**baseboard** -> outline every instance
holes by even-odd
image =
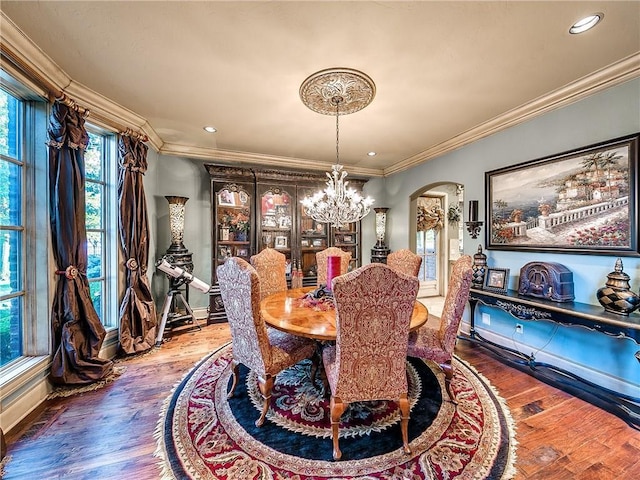
[[[205,320],[207,319],[209,314],[208,309],[207,307],[203,307],[199,308],[193,308],[194,317],[195,316],[197,320]]]
[[[35,409],[47,398],[48,394],[53,390],[48,378],[50,367],[50,360],[48,357],[45,361],[39,363],[20,376],[15,385],[11,385],[8,389],[3,386],[1,401],[2,405],[0,419],[0,426],[6,434]]]

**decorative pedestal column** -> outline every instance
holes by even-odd
[[[377,241],[371,252],[371,263],[385,263],[390,250],[385,243],[386,227],[386,212],[390,209],[385,207],[379,207],[375,209],[374,207],[376,224],[376,235]]]

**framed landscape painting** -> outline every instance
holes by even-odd
[[[503,250],[564,252],[564,253],[633,256],[640,255],[637,236],[638,214],[638,145],[640,133],[485,173],[486,209],[486,245],[488,249]]]

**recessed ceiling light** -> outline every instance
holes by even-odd
[[[376,156],[377,153],[373,151],[371,151],[366,154],[369,156]]]
[[[211,126],[206,126],[202,128],[209,133],[213,133],[217,132],[217,129],[215,127]]]
[[[592,28],[604,18],[604,13],[595,13],[584,18],[575,23],[570,27],[569,32],[572,34],[577,34],[582,33]]]

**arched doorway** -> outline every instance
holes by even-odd
[[[423,259],[419,275],[420,285],[419,297],[437,297],[446,295],[450,265],[454,261],[462,254],[463,248],[462,211],[464,190],[462,185],[451,182],[442,182],[437,184],[428,185],[411,195],[411,204],[410,213],[412,218],[410,236],[411,240],[410,248]]]

